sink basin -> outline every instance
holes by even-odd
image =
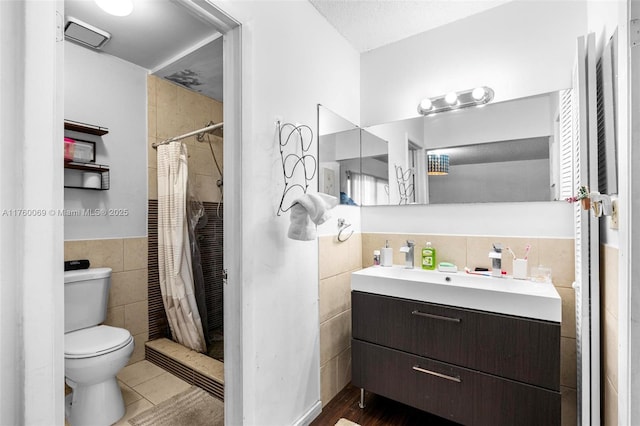
[[[552,283],[540,283],[506,277],[501,278],[468,274],[464,272],[450,273],[407,268],[395,265],[391,267],[375,266],[351,273],[351,290],[416,300],[433,303],[549,321],[561,322],[561,299]]]

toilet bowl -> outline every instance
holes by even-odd
[[[105,320],[111,271],[108,267],[79,271],[65,272],[65,379],[73,392],[66,398],[65,414],[71,426],[97,425],[95,426],[110,425],[118,421],[126,413],[121,391],[116,378],[117,373],[128,363],[134,348],[134,339],[126,329],[99,324]]]

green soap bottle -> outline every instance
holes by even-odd
[[[422,250],[422,269],[429,270],[434,270],[436,267],[436,249],[432,247],[430,242],[427,242],[425,247]]]

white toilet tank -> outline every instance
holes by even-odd
[[[106,319],[109,291],[111,283],[111,268],[90,268],[81,270],[67,271],[64,272],[65,328],[65,333],[97,325],[101,323]]]

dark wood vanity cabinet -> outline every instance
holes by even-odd
[[[352,295],[352,381],[354,385],[465,425],[540,425],[551,426],[560,424],[560,324],[556,323],[446,306],[354,291]]]

